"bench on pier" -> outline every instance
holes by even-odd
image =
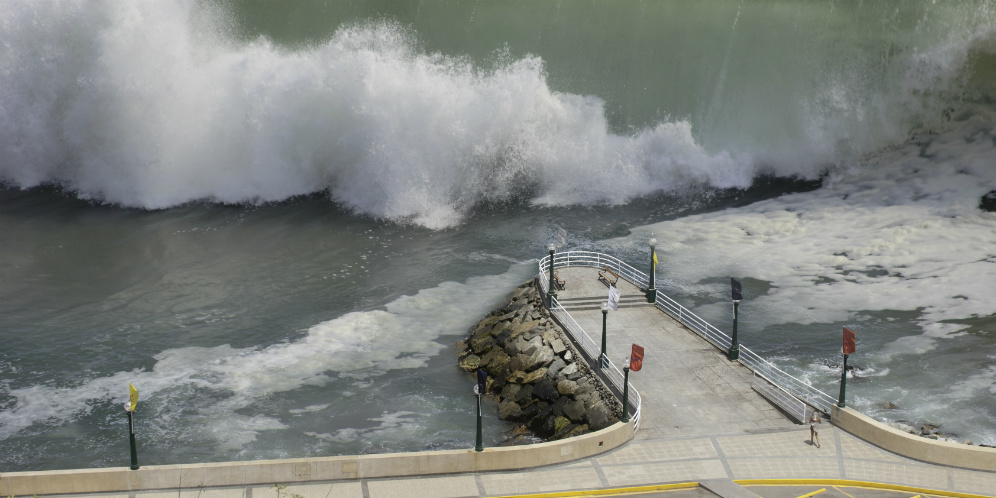
[[[599,280],[603,281],[611,286],[615,286],[620,276],[612,270],[606,266],[603,270],[598,272],[599,276]]]
[[[561,278],[560,278],[558,273],[554,273],[554,287],[558,290],[565,290],[566,286],[566,282]]]

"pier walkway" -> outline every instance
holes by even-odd
[[[522,470],[321,482],[282,483],[281,489],[272,485],[190,488],[144,492],[73,495],[58,495],[99,498],[256,498],[273,497],[340,498],[479,497],[523,495],[552,496],[665,496],[669,498],[706,497],[797,497],[811,493],[822,498],[837,497],[996,496],[996,473],[923,463],[890,453],[824,422],[820,430],[821,447],[811,446],[808,426],[796,423],[751,389],[752,373],[744,366],[727,360],[722,352],[650,304],[640,289],[620,279],[618,286],[622,295],[618,311],[610,311],[607,318],[608,354],[619,365],[635,342],[646,349],[642,371],[630,373],[630,381],[642,396],[641,424],[634,440],[612,451],[570,463]],[[557,294],[561,303],[590,336],[600,343],[602,322],[601,304],[609,292],[594,268],[573,267],[557,269],[567,288]],[[654,487],[671,483],[692,483],[688,488],[669,490]],[[882,483],[893,489],[875,487]]]

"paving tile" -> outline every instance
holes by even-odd
[[[824,429],[820,431],[821,447],[817,448],[809,444],[810,434],[808,428],[781,432],[716,438],[722,451],[728,458],[737,457],[786,456],[835,456],[832,430]]]
[[[844,460],[845,475],[847,479],[863,480],[897,484],[936,489],[948,489],[947,469],[942,467],[919,464],[908,464],[884,462]]]
[[[690,460],[603,467],[603,472],[611,486],[626,486],[678,482],[689,482],[708,479],[719,479],[728,477],[720,459],[710,459],[708,460]]]
[[[556,470],[543,470],[524,472],[489,473],[480,475],[487,495],[503,495],[528,494],[598,488],[604,487],[593,466],[587,469],[575,469],[570,472],[564,472]]]
[[[996,494],[996,472],[984,472],[956,469],[951,470],[954,483],[954,490],[972,493]]]
[[[180,491],[160,491],[144,493],[140,492],[135,494],[136,498],[245,498],[246,494],[245,487],[238,487],[214,488],[211,487],[201,488],[187,488]],[[87,498],[91,498],[93,495],[86,495]]]
[[[597,458],[599,465],[603,466],[624,464],[643,463],[687,459],[719,458],[709,438],[699,439],[660,441],[641,443],[631,443],[618,450]]]
[[[446,498],[474,496],[479,496],[479,491],[473,475],[468,474],[449,477],[418,477],[407,479],[396,479],[372,480],[367,482],[370,498],[406,498],[422,496],[431,496],[437,498]],[[314,498],[309,494],[306,498]]]
[[[861,459],[887,461],[902,462],[913,462],[911,460],[877,447],[845,432],[841,431],[840,436],[842,456],[849,459]]]
[[[731,458],[727,460],[735,479],[784,478],[840,478],[836,459],[831,458],[795,457],[765,458]]]

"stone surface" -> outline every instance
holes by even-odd
[[[466,356],[465,356],[458,361],[458,365],[462,370],[470,372],[475,371],[479,367],[480,363],[480,357],[476,355],[471,354]]]
[[[578,386],[576,382],[570,380],[564,379],[557,383],[557,390],[560,395],[565,396],[570,396],[574,395],[577,390]]]
[[[503,420],[514,420],[521,416],[522,410],[518,404],[510,400],[505,400],[499,406],[499,418]]]

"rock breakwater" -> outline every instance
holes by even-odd
[[[499,419],[522,423],[512,432],[514,437],[510,444],[521,443],[531,435],[544,440],[557,440],[599,430],[619,421],[622,405],[596,375],[543,305],[537,282],[533,279],[522,284],[509,294],[504,301],[469,331],[467,339],[457,342],[458,366],[469,373],[483,368],[488,374],[487,393],[497,398]]]

